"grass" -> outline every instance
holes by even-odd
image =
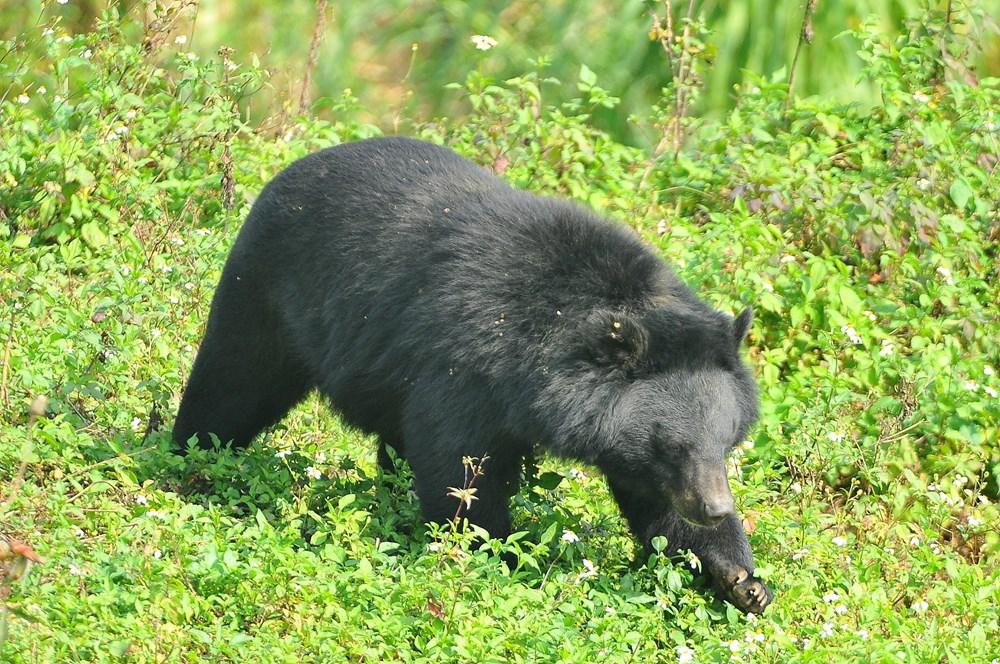
[[[731,482],[763,576],[777,596],[760,618],[715,601],[687,565],[640,552],[595,469],[544,457],[513,502],[516,534],[480,547],[464,534],[423,525],[406,477],[378,473],[372,441],[344,427],[313,397],[244,453],[169,453],[169,429],[227,250],[257,191],[283,164],[320,146],[378,133],[349,93],[337,99],[336,123],[300,116],[252,126],[232,109],[267,76],[252,65],[145,51],[113,22],[67,40],[36,30],[43,75],[0,59],[9,90],[0,108],[0,512],[0,538],[28,544],[41,560],[24,573],[25,555],[1,551],[2,661],[340,661],[989,662],[1000,655],[1000,478],[998,188],[996,176],[998,80],[985,78],[974,86],[946,74],[940,46],[960,37],[932,19],[896,40],[871,27],[857,34],[868,75],[884,101],[872,108],[796,99],[786,113],[785,80],[747,76],[731,114],[719,121],[692,118],[678,153],[653,154],[617,143],[592,125],[592,114],[617,103],[591,73],[576,87],[542,79],[537,72],[498,82],[476,68],[457,92],[469,107],[462,120],[405,118],[405,132],[448,143],[523,188],[580,199],[635,229],[715,305],[731,312],[752,301],[757,311],[748,355],[762,389],[762,419],[732,465]],[[542,103],[544,86],[561,86],[565,104]],[[510,571],[499,558],[517,552],[522,565]]]

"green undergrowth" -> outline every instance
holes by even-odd
[[[641,233],[709,301],[725,311],[756,307],[748,357],[761,385],[762,419],[732,462],[732,482],[763,578],[776,590],[775,603],[760,617],[747,617],[712,599],[687,565],[640,553],[595,469],[544,457],[513,502],[517,534],[479,547],[466,535],[423,525],[407,478],[377,473],[372,442],[342,425],[313,397],[244,453],[171,455],[168,432],[228,248],[256,193],[284,164],[319,147],[378,134],[348,91],[334,99],[336,121],[280,114],[260,125],[247,125],[241,112],[268,74],[227,51],[203,60],[164,48],[155,33],[109,18],[92,33],[66,35],[57,24],[40,24],[0,51],[0,226],[0,536],[29,544],[42,560],[24,575],[0,579],[5,595],[3,661],[410,661],[987,662],[1000,655],[1000,403],[999,82],[958,69],[966,48],[950,25],[933,16],[891,41],[869,27],[858,32],[868,81],[882,90],[874,108],[798,98],[785,110],[785,80],[746,75],[732,112],[718,122],[686,120],[683,147],[650,153],[614,142],[590,123],[597,109],[615,109],[616,97],[583,68],[571,102],[550,106],[543,91],[556,85],[540,63],[515,80],[494,81],[476,69],[459,85],[471,114],[461,120],[408,118],[404,133],[447,144],[525,189],[578,199]],[[16,57],[27,41],[47,56],[30,62]],[[642,121],[665,127],[666,100]],[[517,570],[499,562],[505,551],[519,554]]]

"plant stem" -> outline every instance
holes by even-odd
[[[819,0],[807,0],[803,17],[799,38],[790,68],[784,109],[786,116],[791,104],[797,64],[804,43],[812,44],[814,33],[812,23],[812,17]]]
[[[317,16],[311,41],[307,63],[305,70],[298,103],[298,112],[301,114],[305,109],[308,99],[308,94],[312,72],[318,58],[318,48],[321,40],[325,19],[327,0],[317,0]]]

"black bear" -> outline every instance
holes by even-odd
[[[335,146],[294,162],[263,189],[241,230],[225,266],[172,435],[179,449],[194,435],[202,446],[211,446],[210,433],[239,447],[279,419],[311,389],[317,388],[350,425],[378,436],[380,464],[391,466],[385,445],[410,463],[425,519],[444,523],[455,514],[456,502],[447,489],[464,484],[463,457],[489,457],[467,518],[500,539],[511,533],[508,499],[517,491],[522,459],[538,444],[556,455],[600,467],[635,535],[647,545],[654,536],[665,535],[672,550],[691,549],[722,596],[744,611],[759,612],[771,601],[771,592],[754,574],[753,557],[727,482],[725,456],[746,434],[757,415],[756,387],[738,352],[752,320],[749,308],[735,318],[707,307],[637,235],[576,205],[517,190],[448,149],[412,139],[391,136]]]

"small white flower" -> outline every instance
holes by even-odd
[[[570,530],[565,529],[562,534],[562,540],[566,542],[572,543],[579,542],[579,538],[576,533]]]
[[[167,514],[163,512],[155,510],[151,510],[147,512],[147,516],[150,517],[159,519],[165,521],[168,519]]]
[[[83,576],[84,573],[82,569],[75,564],[71,563],[68,567],[68,571],[71,575],[76,576]]]
[[[71,41],[71,37],[67,35],[64,35],[56,39],[57,44],[58,43],[65,43]]]
[[[43,86],[38,86],[36,89],[36,93],[42,95],[44,95],[47,91],[47,89]]]
[[[58,105],[59,104],[63,103],[65,101],[63,97],[59,95],[54,95],[53,99],[53,103]]]
[[[661,610],[665,610],[667,609],[669,605],[668,604],[665,600],[661,598],[657,598],[656,603],[657,607]]]
[[[140,284],[148,284],[148,279],[145,277],[141,276],[137,278],[137,282]]]
[[[984,495],[979,495],[977,499],[980,504],[984,505],[988,505],[990,504],[990,500]]]
[[[68,4],[68,1],[70,0],[57,0],[58,4],[64,5]]]
[[[974,528],[979,526],[982,524],[982,520],[979,519],[970,515],[966,517],[966,521],[969,526]]]
[[[28,104],[30,101],[30,97],[26,94],[20,94],[22,95],[18,96],[17,101],[22,104]]]
[[[290,450],[282,450],[275,453],[275,457],[281,459],[283,459],[287,457],[291,452]]]
[[[155,559],[160,559],[162,556],[162,551],[159,549],[155,549],[152,554]]]
[[[198,59],[198,55],[193,52],[188,52],[184,54],[187,59],[192,62],[197,61]]]
[[[692,570],[698,570],[701,564],[700,560],[698,556],[691,551],[688,555],[688,564]]]
[[[123,135],[128,133],[128,127],[127,127],[123,125],[117,127],[113,130],[116,135]]]
[[[131,426],[133,430],[138,431],[142,426],[142,421],[140,417],[135,417],[131,422]]]
[[[795,561],[801,560],[803,558],[808,554],[808,548],[801,548],[797,550],[792,554],[792,560]]]
[[[51,36],[55,34],[53,29],[51,28],[45,28],[43,31],[43,36]]]
[[[827,603],[832,603],[837,601],[840,599],[840,595],[835,592],[831,592],[826,594],[822,598],[822,600]]]
[[[920,546],[921,542],[921,541],[918,537],[914,536],[909,540],[910,545],[916,547],[916,546]]]
[[[820,635],[821,637],[826,638],[832,636],[835,628],[833,624],[829,623],[824,623],[821,628]]]
[[[616,610],[612,607],[605,607],[605,613],[610,616],[612,616],[616,614]]]
[[[200,228],[195,230],[195,234],[202,236],[207,236],[211,234],[211,230],[204,228]]]
[[[861,629],[857,631],[857,635],[862,641],[866,641],[867,640],[869,636],[869,632],[865,629]]]
[[[780,259],[780,263],[783,264],[791,263],[796,261],[795,257],[791,255],[785,255]]]
[[[92,53],[93,54],[91,49],[86,49],[82,55],[83,59],[88,59],[92,57]]]
[[[890,340],[884,339],[886,340],[882,340],[879,355],[883,357],[891,356],[894,352],[894,348]]]
[[[314,479],[320,479],[322,476],[322,472],[312,466],[308,466],[306,469],[306,474],[309,478]]]
[[[966,381],[963,385],[963,389],[974,392],[978,390],[980,386],[979,384],[973,381]]]
[[[919,103],[924,104],[930,101],[930,97],[920,91],[918,91],[913,94],[913,100]]]
[[[586,475],[581,471],[573,467],[570,471],[570,477],[576,480],[581,480],[586,479]]]
[[[846,606],[841,604],[834,607],[834,611],[836,615],[841,615],[845,614],[848,610]]]
[[[945,280],[948,285],[954,285],[954,280],[951,271],[947,268],[943,266],[939,266],[935,271],[942,276]]]
[[[184,289],[190,291],[194,289],[194,284],[190,282],[188,282],[184,284]]]
[[[855,328],[852,326],[846,325],[841,327],[841,332],[845,334],[849,339],[852,344],[858,345],[862,344],[862,339]]]
[[[597,568],[590,560],[586,559],[582,559],[582,563],[586,571],[580,573],[575,580],[578,582],[585,579],[597,576]]]
[[[168,296],[168,302],[175,305],[179,303],[179,299],[175,296],[171,295],[172,296]]]
[[[183,35],[179,35],[175,38],[174,43],[179,45],[183,45],[187,43],[187,36]]]
[[[442,548],[442,544],[439,542],[432,542],[428,544],[428,550],[432,552],[439,552]]]
[[[134,499],[136,504],[140,505],[144,505],[148,504],[148,500],[145,496],[141,494],[137,494]]]
[[[86,537],[86,533],[80,528],[75,526],[74,529],[74,533],[76,537],[80,538],[84,538]]]
[[[741,643],[737,640],[733,640],[727,643],[729,650],[733,653],[738,653],[741,648]]]
[[[121,273],[126,276],[127,276],[131,273],[131,269],[127,266],[126,265],[122,265],[120,269]]]
[[[929,189],[931,185],[930,181],[926,178],[921,178],[916,181],[916,187],[922,191],[925,191]]]
[[[987,365],[983,367],[983,373],[988,376],[994,375],[994,370],[991,366]]]
[[[774,292],[774,288],[772,284],[768,281],[763,279],[761,284],[763,289],[768,292],[772,293]]]
[[[802,490],[802,486],[801,483],[796,481],[790,487],[791,490],[796,494],[801,494]]]
[[[326,453],[322,451],[317,453],[315,460],[318,464],[322,464],[326,463],[327,459]]]
[[[998,391],[990,386],[983,386],[983,391],[988,395],[993,398],[997,398],[1000,394]]]
[[[834,536],[831,541],[834,545],[838,547],[842,547],[846,545],[847,541],[845,537],[839,536]]]
[[[136,111],[134,110],[130,110],[126,112],[125,117],[126,119],[131,120],[135,118],[136,116]]]
[[[873,321],[873,322],[877,320],[877,316],[874,312],[870,310],[867,310],[863,312],[866,317],[871,321]]]
[[[911,607],[915,612],[919,613],[923,613],[927,611],[929,607],[928,603],[925,600],[921,599],[912,603]]]
[[[694,651],[686,646],[682,645],[676,647],[677,657],[677,664],[692,664],[694,661]]]
[[[478,50],[482,50],[484,51],[489,50],[498,45],[497,41],[491,37],[484,35],[473,35],[470,39]]]

